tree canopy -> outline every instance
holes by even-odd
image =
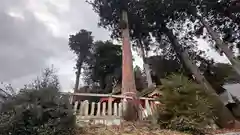
[[[77,91],[78,89],[80,78],[82,66],[85,62],[86,63],[89,58],[91,54],[91,50],[93,43],[93,39],[92,32],[83,29],[74,35],[70,35],[69,40],[69,46],[72,51],[77,55],[76,66],[75,68],[77,69],[76,73],[76,77],[75,86],[74,90]]]
[[[85,72],[85,81],[93,84],[97,84],[100,88],[106,92],[110,93],[114,85],[122,83],[121,82],[121,73],[122,73],[121,69],[122,61],[122,57],[121,46],[113,44],[112,42],[108,41],[97,41],[94,43],[94,47],[93,52]]]
[[[47,67],[43,72],[41,76],[36,79],[31,83],[23,88],[17,93],[11,96],[8,96],[1,105],[0,112],[0,135],[10,135],[8,134],[16,135],[46,135],[44,134],[53,135],[57,134],[60,135],[75,135],[75,123],[76,123],[72,108],[69,102],[68,97],[62,95],[59,90],[59,83],[58,78],[53,69]]]

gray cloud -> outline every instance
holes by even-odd
[[[69,0],[69,10],[66,12],[62,12],[58,10],[57,11],[57,7],[51,3],[48,3],[49,11],[60,20],[60,22],[64,23],[69,25],[69,31],[66,33],[73,34],[77,32],[81,29],[85,29],[93,32],[93,37],[94,35],[95,40],[105,40],[109,39],[109,35],[110,33],[106,30],[102,28],[99,28],[97,24],[99,20],[99,18],[96,14],[92,9],[91,5],[90,5],[83,0]]]
[[[24,1],[18,3],[14,3],[15,7],[19,4],[18,10],[22,11],[22,15],[24,19],[13,17],[6,13],[11,7],[13,1],[3,0],[5,1],[1,1],[0,16],[0,23],[1,21],[0,30],[0,61],[1,65],[0,72],[0,81],[11,81],[12,79],[19,78],[30,75],[31,74],[38,73],[41,68],[45,67],[46,61],[48,58],[57,56],[59,53],[63,52],[67,43],[64,39],[54,37],[44,24],[39,21],[35,17],[31,12],[24,9]]]
[[[42,33],[43,27],[36,22],[33,17],[27,16],[28,20],[20,20],[16,18],[11,17],[5,13],[0,12],[0,23],[1,21],[0,29],[1,33],[0,34],[0,58],[1,66],[0,75],[0,79],[3,80],[9,81],[9,79],[17,77],[21,77],[23,75],[34,72],[39,65],[43,64],[45,58],[49,56],[50,55],[48,51],[41,49],[41,39],[37,37]],[[43,57],[40,56],[43,55]]]
[[[56,36],[47,25],[46,23],[40,20],[27,7],[29,0],[1,0],[0,3],[0,64],[0,81],[14,83],[18,87],[30,82],[29,81],[32,77],[37,76],[44,67],[49,66],[49,59],[57,59],[63,64],[67,61],[74,61],[74,59],[68,48],[68,35],[73,34],[82,29],[86,29],[92,31],[96,40],[102,39],[104,40],[108,39],[108,31],[98,28],[97,24],[98,18],[92,10],[91,7],[82,0],[65,0],[70,2],[69,10],[63,12],[55,5],[49,1],[46,0],[43,2],[47,8],[48,14],[52,15],[57,21],[59,23],[57,27],[60,36]],[[72,83],[70,79],[74,73],[72,74],[60,74],[60,82],[63,82],[63,88],[71,88]],[[8,14],[9,10],[19,11],[21,17],[13,17]],[[67,70],[72,70],[69,72],[74,72],[73,69],[61,69],[61,65],[59,65],[58,69],[66,71]]]

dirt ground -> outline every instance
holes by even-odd
[[[120,126],[112,126],[96,125],[89,125],[89,126],[84,128],[84,134],[82,135],[187,135],[189,134],[176,132],[175,131],[165,130],[161,130],[158,128],[146,123],[125,123]]]
[[[119,126],[114,126],[96,125],[89,125],[83,128],[83,132],[85,132],[80,134],[83,135],[191,135],[186,133],[182,133],[175,131],[168,130],[158,129],[160,128],[147,123],[127,123],[127,122]],[[206,130],[208,133],[208,135],[218,135],[216,134],[223,135],[240,135],[236,133],[240,133],[240,129],[236,130],[232,129],[233,130],[225,129],[221,129],[219,130]],[[229,134],[232,133],[234,134]]]

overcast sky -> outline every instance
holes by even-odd
[[[70,90],[73,86],[75,78],[74,63],[75,56],[69,51],[68,44],[68,36],[77,32],[81,29],[86,29],[92,31],[95,40],[105,40],[109,39],[109,32],[97,26],[98,17],[92,10],[91,6],[84,2],[86,0],[0,0],[0,81],[10,83],[16,88],[20,88],[25,84],[29,83],[33,79],[40,74],[43,69],[52,65],[58,69],[58,73],[63,91]],[[219,61],[227,61],[214,52],[209,53]],[[208,50],[208,46],[202,41],[199,42],[201,49]],[[137,64],[141,64],[141,60],[137,60]]]

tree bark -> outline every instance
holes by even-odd
[[[214,97],[214,109],[215,109],[214,113],[218,118],[217,122],[221,127],[230,128],[229,126],[229,122],[234,122],[235,120],[235,119],[229,110],[225,107],[223,103],[218,96],[215,91],[205,78],[201,73],[197,66],[193,63],[188,54],[181,46],[178,41],[176,37],[174,36],[172,31],[165,27],[164,30],[169,39],[172,44],[172,46],[176,52],[181,61],[193,74],[198,83],[199,83],[206,89],[204,89],[206,93],[208,93],[213,99]]]
[[[78,91],[79,87],[80,78],[82,66],[82,62],[83,64],[82,60],[80,60],[79,65],[77,68],[76,77],[75,83],[74,92],[75,93]]]
[[[125,103],[125,98],[124,101],[124,105],[126,102],[126,110],[124,110],[123,118],[128,121],[135,121],[139,119],[139,106],[137,97],[136,92],[135,78],[134,77],[133,68],[132,53],[131,49],[129,33],[128,22],[128,16],[126,11],[124,9],[122,12],[122,24],[123,22],[122,31],[122,38],[123,42],[122,53],[122,94],[126,96],[130,96],[132,97],[132,101],[131,99],[126,101]]]
[[[220,38],[218,34],[211,29],[213,28],[211,28],[206,20],[204,20],[204,18],[198,15],[196,15],[196,16],[207,30],[210,35],[211,35],[213,39],[216,43],[216,44],[224,53],[231,63],[233,68],[237,73],[240,77],[240,61],[235,57],[233,52],[228,48],[228,44],[224,43]]]
[[[122,53],[122,94],[132,96],[136,96],[136,91],[135,80],[133,70],[132,52],[131,49],[129,33],[128,22],[128,17],[127,12],[123,10],[122,13],[122,21],[123,21],[125,26],[122,29],[122,38],[123,42]]]
[[[148,89],[149,88],[153,87],[153,84],[150,71],[149,65],[146,60],[145,51],[145,50],[141,41],[139,39],[138,43],[139,42],[141,53],[143,61],[143,65],[146,75],[148,85]]]

